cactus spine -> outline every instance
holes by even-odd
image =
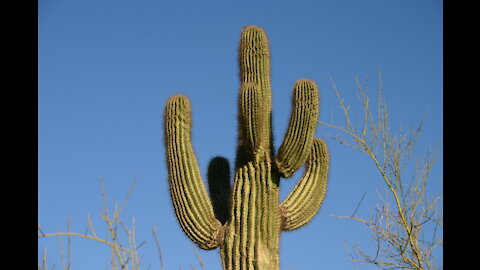
[[[208,170],[209,195],[205,187],[190,140],[191,130],[191,110],[188,98],[182,95],[175,95],[168,100],[165,110],[165,141],[170,190],[175,213],[185,234],[202,249],[213,249],[219,247],[224,269],[279,269],[279,244],[280,232],[284,230],[294,230],[308,223],[318,211],[325,197],[328,174],[329,158],[327,146],[320,138],[314,138],[319,108],[318,88],[312,80],[302,79],[295,83],[292,98],[292,109],[288,130],[276,155],[274,149],[271,121],[270,56],[267,36],[262,28],[255,26],[247,26],[242,30],[239,51],[240,79],[237,152],[233,187],[230,186],[230,173],[228,161],[220,156],[211,160]],[[283,202],[279,202],[279,185],[281,177],[288,178],[304,164],[306,168],[303,176]]]

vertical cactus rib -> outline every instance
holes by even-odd
[[[282,216],[282,230],[294,230],[304,225],[310,221],[318,211],[322,204],[326,194],[328,174],[329,158],[327,145],[324,141],[315,137],[306,164],[306,168],[304,175],[287,197],[280,205]]]
[[[302,79],[295,83],[292,99],[292,110],[290,118],[290,122],[283,142],[278,151],[276,158],[276,164],[283,178],[288,178],[304,164],[310,151],[310,147],[314,138],[319,112],[319,101],[318,88],[312,80]]]
[[[176,215],[183,230],[189,238],[203,249],[212,249],[218,246],[217,237],[221,224],[216,218],[199,170],[196,159],[190,139],[191,115],[190,104],[187,98],[181,95],[177,95],[170,98],[167,103],[165,110],[165,142],[167,153],[167,165],[169,172],[169,179],[170,191]]]

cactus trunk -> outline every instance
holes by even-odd
[[[225,234],[224,244],[220,249],[224,269],[279,269],[279,252],[280,218],[278,205],[279,199],[279,177],[272,176],[270,163],[265,160],[258,162],[252,162],[238,169],[235,179],[233,191],[233,200],[230,220],[226,224],[227,230]]]
[[[239,57],[240,67],[240,86],[238,108],[238,143],[233,187],[230,186],[230,173],[228,161],[221,157],[214,158],[210,163],[208,173],[209,195],[204,185],[190,140],[191,116],[189,99],[182,95],[175,95],[168,101],[165,111],[165,141],[170,190],[176,216],[185,234],[203,249],[213,249],[219,247],[223,268],[230,270],[252,269],[269,270],[279,269],[279,247],[280,233],[285,230],[294,230],[308,223],[319,210],[326,193],[329,163],[328,148],[321,139],[314,138],[318,116],[319,104],[318,88],[313,81],[306,79],[298,80],[294,85],[290,123],[283,141],[276,155],[273,147],[270,77],[270,55],[267,36],[264,30],[256,26],[246,26],[241,33]],[[289,195],[283,202],[279,201],[280,178],[290,178],[304,163],[306,167],[305,173]]]

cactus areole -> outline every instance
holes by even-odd
[[[165,144],[171,197],[176,216],[185,234],[202,249],[210,250],[219,247],[223,268],[231,270],[244,269],[279,269],[279,238],[282,231],[294,230],[308,223],[318,211],[325,196],[328,176],[329,158],[327,146],[323,140],[314,137],[319,111],[319,97],[317,85],[310,79],[301,79],[295,82],[292,98],[292,108],[289,125],[282,143],[277,152],[274,151],[271,121],[270,54],[268,40],[264,30],[256,26],[247,26],[242,29],[239,49],[240,87],[238,101],[238,141],[233,186],[231,188],[229,163],[225,158],[217,157],[210,162],[208,170],[208,192],[202,178],[191,142],[191,107],[188,98],[182,95],[174,95],[167,101],[164,118]],[[280,178],[290,178],[304,163],[306,168],[303,176],[283,202],[279,201],[279,188]]]

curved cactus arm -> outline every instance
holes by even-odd
[[[209,191],[210,196],[214,210],[216,218],[224,225],[227,220],[229,215],[230,203],[229,199],[231,194],[230,173],[229,163],[227,159],[222,157],[214,157],[210,162],[208,168],[207,176]]]
[[[309,156],[306,163],[306,169],[304,175],[287,197],[280,205],[280,210],[282,217],[282,230],[294,230],[304,225],[310,221],[319,210],[326,194],[328,175],[329,161],[329,157],[327,145],[320,138],[314,138]]]
[[[278,151],[275,161],[278,169],[283,178],[287,178],[293,175],[305,162],[309,154],[315,133],[319,111],[319,99],[318,88],[313,80],[306,79],[300,79],[295,84],[292,99],[292,110],[290,118],[290,122],[283,142]]]
[[[190,103],[187,97],[180,95],[175,95],[168,100],[165,109],[165,140],[170,192],[176,216],[183,230],[189,238],[203,249],[212,249],[219,246],[218,234],[221,228],[221,223],[215,217],[214,211],[199,170],[191,142],[191,114]]]

